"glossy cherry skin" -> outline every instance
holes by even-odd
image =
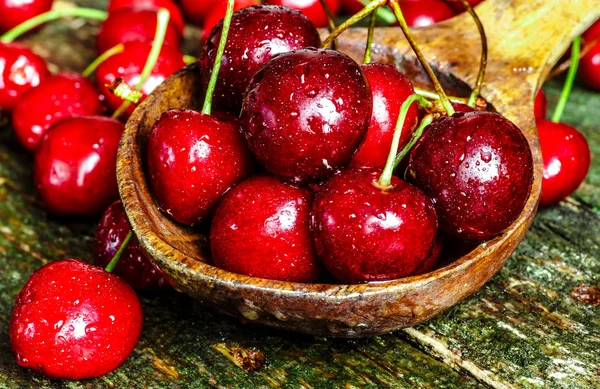
[[[222,195],[234,185],[251,174],[254,169],[255,163],[240,132],[238,120],[234,117],[205,115],[192,110],[171,109],[162,114],[154,125],[149,137],[147,155],[149,180],[151,191],[160,208],[178,222],[190,225],[195,225],[207,220],[212,214]]]
[[[157,10],[144,8],[122,8],[110,13],[107,19],[101,24],[97,38],[96,49],[100,54],[120,43],[135,41],[152,41],[155,35],[157,23]],[[175,23],[170,21],[168,25],[165,37],[165,43],[178,47],[181,39],[181,33],[176,26]],[[145,62],[146,57],[142,58]]]
[[[0,0],[0,33],[5,32],[32,18],[50,10],[54,0]]]
[[[115,268],[113,273],[121,277],[134,289],[141,292],[159,292],[170,288],[158,266],[151,260],[140,246],[137,237],[134,235],[129,242]],[[121,246],[124,240],[131,229],[127,220],[121,200],[117,200],[105,211],[98,224],[94,241],[94,263],[103,268],[107,266]]]
[[[317,279],[320,273],[321,267],[314,253],[310,228],[310,214],[312,202],[312,194],[310,190],[285,183],[272,176],[255,176],[239,184],[226,194],[216,210],[211,226],[210,233],[211,250],[215,265],[229,271],[250,276],[293,282],[311,282]]]
[[[431,272],[437,267],[443,250],[443,240],[438,233],[435,238],[428,256],[417,268],[412,275],[419,275]]]
[[[598,42],[581,58],[579,66],[579,73],[587,85],[592,88],[600,91],[600,42]]]
[[[545,119],[547,112],[547,100],[545,95],[542,89],[540,89],[537,93],[534,102],[534,115],[536,119]]]
[[[511,224],[520,214],[529,195],[533,179],[533,164],[531,151],[523,134],[512,122],[496,113],[482,112],[460,113],[441,120],[429,128],[420,139],[411,152],[408,169],[408,174],[413,183],[433,199],[439,216],[441,229],[452,236],[462,239],[478,241],[491,238],[499,234]]]
[[[170,14],[170,19],[182,36],[185,25],[182,13],[178,5],[173,0],[110,0],[107,11],[111,14],[121,9],[134,8],[150,9],[156,12],[161,8],[164,8],[168,10]]]
[[[547,120],[536,120],[544,165],[540,206],[545,207],[558,203],[576,190],[584,180],[589,170],[591,157],[589,146],[584,136],[574,128],[564,123],[557,123]]]
[[[91,81],[77,73],[66,72],[50,76],[39,86],[24,93],[14,107],[12,118],[14,131],[20,143],[30,151],[34,151],[43,135],[51,125],[63,118],[78,115],[98,115],[104,112],[100,96]]]
[[[265,3],[272,5],[280,5],[299,10],[310,19],[313,24],[318,28],[329,26],[327,16],[319,0],[266,0]],[[341,5],[341,0],[326,0],[326,3],[334,16],[337,14]]]
[[[214,109],[221,109],[230,111],[236,114],[240,112],[243,95],[250,82],[251,77],[267,62],[275,55],[306,47],[319,47],[321,42],[317,29],[303,14],[298,11],[283,7],[273,6],[253,6],[234,12],[213,99]],[[221,22],[211,32],[203,49],[201,64],[202,88],[206,90],[212,72],[222,30]]]
[[[400,2],[401,9],[406,22],[409,27],[425,27],[452,18],[456,13],[449,3],[443,0],[405,0]]]
[[[277,56],[270,61],[252,78],[245,97],[241,117],[242,129],[250,147],[261,164],[270,172],[292,182],[314,182],[330,176],[338,169],[348,164],[366,135],[372,108],[371,92],[366,79],[359,65],[344,54],[336,51],[323,49],[303,49]]]
[[[381,281],[395,279],[411,275],[429,256],[437,229],[437,218],[435,209],[431,200],[417,188],[393,176],[390,188],[383,189],[376,184],[381,174],[381,169],[360,169],[352,168],[344,170],[327,181],[316,194],[312,210],[313,214],[312,221],[315,248],[320,259],[333,276],[342,282],[351,284],[372,281]]]
[[[352,165],[359,167],[374,167],[383,169],[388,156],[401,106],[410,95],[414,94],[414,89],[409,79],[391,65],[372,63],[361,66],[371,88],[373,109],[366,138],[364,142],[352,159]],[[418,109],[416,104],[412,104],[409,110],[402,128],[399,150],[408,142],[418,121]]]
[[[98,66],[95,76],[97,87],[104,97],[109,108],[114,111],[122,104],[123,100],[112,93],[106,85],[111,83],[118,78],[122,78],[130,87],[135,88],[141,77],[141,73],[144,67],[152,46],[150,41],[131,41],[123,44],[125,48],[123,52],[112,56]],[[162,48],[157,62],[152,71],[150,76],[143,85],[141,91],[143,94],[142,101],[160,84],[168,77],[176,71],[185,66],[182,54],[179,48],[171,45],[165,44]],[[131,105],[124,115],[126,118],[134,111],[135,106]]]
[[[225,17],[227,5],[227,1],[219,1],[210,11],[207,15],[204,21],[203,30],[203,39],[207,39],[215,26]],[[262,3],[258,0],[234,0],[234,11],[238,11],[248,7],[259,5]],[[231,28],[229,34],[235,29]],[[248,38],[252,38],[249,35]]]
[[[74,259],[66,259],[47,264],[34,272],[17,297],[9,328],[11,348],[19,364],[52,379],[85,379],[100,376],[114,370],[131,354],[140,336],[142,325],[142,312],[139,299],[129,285],[118,277],[99,268]]]
[[[85,117],[79,116],[66,118],[54,124],[43,137],[36,151],[34,167],[34,178],[40,198],[50,213],[61,216],[77,216],[88,217],[99,216],[114,201],[119,198],[116,177],[116,156],[124,124],[111,118],[92,116]]]
[[[36,87],[47,79],[50,75],[45,60],[23,45],[16,43],[8,43],[0,42],[0,110],[10,112],[22,94],[31,89]]]

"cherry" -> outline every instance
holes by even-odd
[[[514,221],[523,209],[531,188],[533,176],[533,165],[531,151],[525,138],[521,132],[512,122],[496,113],[484,112],[459,113],[444,119],[433,125],[425,132],[411,152],[408,170],[409,175],[413,182],[434,200],[439,217],[441,229],[453,236],[468,240],[484,240],[498,235]]]
[[[588,43],[597,38],[600,37],[600,20],[598,20],[590,26],[582,35],[582,37],[586,43]]]
[[[195,0],[179,0],[179,4],[180,4],[183,10],[185,17],[194,23],[199,25],[203,24],[204,20],[209,13],[214,9],[217,4],[222,3],[226,3],[226,0],[205,0],[201,1]]]
[[[361,66],[371,88],[373,109],[366,139],[352,159],[352,166],[384,168],[387,159],[401,105],[414,91],[412,84],[403,74],[391,66],[377,63],[373,63]],[[413,104],[408,113],[402,131],[399,148],[402,148],[410,139],[418,119],[418,110],[417,105]]]
[[[236,273],[256,277],[293,282],[311,282],[318,278],[321,268],[315,256],[311,240],[310,215],[312,196],[310,190],[285,183],[272,176],[255,176],[241,183],[224,196],[215,213],[210,230],[210,238],[213,260],[217,266]]]
[[[110,57],[100,64],[96,70],[96,83],[99,89],[105,98],[108,105],[112,110],[116,110],[122,104],[123,100],[111,93],[107,86],[113,82],[116,78],[122,78],[126,84],[133,88],[136,86],[139,81],[148,56],[152,47],[152,41],[131,41],[125,43],[123,52]],[[143,94],[142,100],[148,95],[169,76],[184,66],[183,57],[178,47],[166,44],[162,48],[156,64],[153,68],[149,77],[142,86],[141,91]],[[133,111],[134,107],[130,106],[126,112],[128,117]]]
[[[328,26],[328,18],[319,0],[266,0],[264,3],[272,5],[280,5],[299,10],[308,17],[317,28],[326,27]],[[341,5],[341,0],[324,0],[334,16],[337,14]]]
[[[417,268],[412,275],[419,275],[428,273],[434,270],[437,266],[442,253],[443,248],[443,240],[439,234],[438,234],[434,240],[431,250],[428,256]]]
[[[207,38],[210,34],[214,27],[224,18],[226,11],[227,5],[227,1],[218,1],[215,5],[210,11],[207,15],[204,21],[203,32],[203,38]],[[251,6],[260,5],[261,2],[258,0],[235,0],[234,5],[234,11],[238,11]]]
[[[48,78],[50,74],[47,67],[45,60],[36,54],[28,48],[17,43],[8,43],[0,42],[0,110],[11,111],[14,106],[23,93],[37,86]]]
[[[102,53],[120,43],[135,41],[152,41],[154,37],[157,26],[157,11],[152,9],[136,8],[123,8],[109,14],[108,18],[103,22],[98,33],[96,47],[98,52]],[[181,38],[181,32],[176,28],[174,23],[169,22],[165,38],[165,43],[178,48]],[[128,53],[125,50],[124,55],[134,56],[136,54]],[[145,60],[146,56],[136,60]]]
[[[460,0],[450,0],[450,5],[454,8],[457,13],[461,13],[466,11],[466,9]],[[467,0],[471,7],[474,7],[482,2],[484,0]]]
[[[376,183],[382,171],[377,169],[346,169],[326,182],[317,193],[312,209],[313,215],[312,222],[315,248],[321,260],[334,277],[345,283],[355,283],[395,279],[412,274],[429,256],[437,229],[437,218],[435,209],[431,200],[417,188],[395,177],[391,178],[391,184],[387,187],[381,187]]]
[[[93,84],[86,78],[79,74],[70,72],[65,72],[48,77],[41,85],[22,94],[20,99],[15,105],[13,111],[13,127],[18,139],[28,150],[33,151],[44,134],[52,124],[65,117],[76,115],[94,115],[103,113],[103,108],[100,97]]]
[[[106,374],[120,365],[132,352],[140,336],[142,325],[142,312],[140,303],[134,291],[124,281],[102,269],[74,259],[66,259],[47,264],[34,272],[17,297],[9,328],[10,344],[19,364],[53,379],[86,379]]]
[[[48,11],[52,8],[53,0],[0,0],[0,32],[5,32],[32,18]]]
[[[181,223],[192,225],[200,223],[210,217],[222,195],[231,187],[252,173],[254,166],[253,159],[239,130],[239,122],[232,116],[212,116],[189,110],[171,109],[161,115],[155,124],[149,136],[147,157],[150,188],[158,205],[175,220]]]
[[[574,128],[566,124],[541,119],[536,121],[538,130],[544,165],[540,206],[545,207],[555,204],[567,197],[579,187],[584,180],[590,167],[590,149],[584,136]]]
[[[122,278],[137,291],[144,292],[156,292],[170,288],[158,266],[150,259],[140,246],[137,239],[134,235],[125,248],[119,261],[114,269],[114,273]],[[113,258],[131,230],[121,201],[117,200],[109,206],[101,218],[96,231],[94,243],[94,259],[96,264],[104,268],[108,265]]]
[[[111,14],[120,9],[136,8],[149,9],[157,11],[161,8],[164,8],[168,10],[170,14],[170,19],[173,23],[181,35],[183,35],[185,24],[181,10],[175,2],[171,0],[110,0],[107,11]],[[146,39],[151,39],[151,36]]]
[[[456,14],[453,8],[444,0],[404,0],[399,2],[406,22],[409,27],[424,27],[452,18]]]
[[[579,73],[583,79],[586,84],[593,89],[600,90],[600,42],[597,42],[581,59],[579,65]]]
[[[540,89],[537,93],[535,98],[534,105],[534,115],[536,119],[545,119],[547,111],[547,100],[545,95],[542,89]]]
[[[276,6],[253,6],[237,11],[233,16],[214,96],[214,104],[216,109],[224,109],[238,114],[241,108],[242,98],[252,76],[259,70],[262,65],[278,54],[311,46],[320,46],[320,38],[318,32],[314,26],[302,13],[288,8]],[[204,47],[201,63],[201,69],[203,89],[206,90],[214,63],[221,35],[222,23],[219,23],[211,32]]]
[[[342,0],[341,2],[340,9],[340,13],[346,15],[353,15],[357,13],[362,10],[365,6],[360,0]]]
[[[366,79],[359,65],[347,56],[334,50],[309,48],[281,54],[270,61],[252,78],[245,97],[241,117],[242,128],[251,149],[261,164],[272,173],[294,182],[318,181],[329,176],[349,162],[366,135],[372,108],[371,92]]]
[[[86,116],[88,117],[71,117],[63,119],[56,123],[45,133],[35,154],[34,177],[38,192],[48,211],[59,216],[99,216],[113,201],[119,198],[116,177],[116,155],[123,128],[123,124],[113,119],[102,117]]]

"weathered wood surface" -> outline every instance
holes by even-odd
[[[593,160],[592,169],[585,184],[574,197],[553,208],[541,211],[525,240],[499,274],[471,298],[423,325],[390,335],[360,340],[320,339],[248,325],[205,308],[190,298],[175,293],[159,297],[142,297],[145,319],[142,338],[132,356],[117,370],[101,378],[80,382],[49,381],[17,366],[9,350],[7,327],[14,298],[32,271],[48,261],[69,257],[89,260],[94,221],[65,222],[48,217],[38,205],[31,179],[31,159],[16,145],[10,129],[0,129],[0,388],[99,388],[386,388],[599,388],[600,382],[600,307],[574,299],[573,290],[579,285],[600,286],[600,162]],[[74,34],[69,29],[83,24],[76,20],[70,24],[55,24],[27,40],[58,66],[82,69],[91,58],[94,27],[86,27]],[[600,95],[577,87],[563,119],[585,132],[595,155],[600,151],[600,138],[597,114],[600,110]],[[259,350],[266,358],[266,366],[252,373],[244,371],[224,355],[239,348]],[[561,83],[552,81],[545,87],[551,102],[556,100]],[[103,2],[90,0],[95,5]]]

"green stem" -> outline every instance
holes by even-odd
[[[395,24],[396,20],[396,18],[393,12],[386,7],[379,7],[376,11],[376,17],[380,19],[383,23],[384,24],[389,26]],[[371,0],[360,0],[360,2],[364,5],[368,5]]]
[[[434,87],[447,114],[449,116],[453,115],[455,111],[454,110],[440,83],[422,53],[412,36],[407,25],[397,0],[389,0],[388,4],[394,12],[402,30],[405,36],[416,55],[424,68]]]
[[[184,55],[183,58],[184,63],[188,64],[188,65],[196,62],[197,60],[198,62],[198,58],[195,57],[190,55]]]
[[[481,89],[485,75],[487,64],[488,48],[487,43],[487,39],[486,35],[485,30],[478,16],[467,0],[461,0],[463,5],[471,16],[475,23],[479,32],[481,41],[482,50],[480,62],[480,66],[475,86],[471,94],[467,103],[468,106],[473,107],[475,106],[477,98],[479,97]]]
[[[577,37],[574,41],[572,45],[571,58],[571,64],[558,102],[551,120],[554,122],[559,122],[561,118],[565,108],[571,91],[573,86],[579,63],[579,59],[581,46],[581,37]]]
[[[428,114],[422,119],[420,124],[412,135],[409,141],[395,158],[394,163],[394,170],[410,152],[416,143],[422,135],[425,128],[432,123],[433,119],[432,115]]]
[[[128,244],[133,236],[133,234],[131,230],[130,230],[126,236],[118,250],[113,257],[105,269],[108,273],[112,272],[119,261],[122,255]]]
[[[143,96],[142,92],[132,89],[128,84],[124,82],[122,78],[117,78],[113,83],[108,86],[108,89],[116,96],[122,99],[130,102],[136,105],[140,101]]]
[[[416,87],[414,87],[414,88],[415,93],[432,100],[440,100],[440,96],[436,93],[428,90]],[[468,100],[468,98],[464,98],[453,96],[448,96],[449,100],[452,102],[462,103],[466,104]]]
[[[366,46],[363,60],[363,64],[367,64],[371,62],[372,45],[375,26],[376,18],[376,14],[374,11],[370,16]]]
[[[206,115],[210,115],[212,110],[212,104],[214,91],[217,81],[221,65],[222,58],[226,45],[232,17],[234,10],[234,0],[228,0],[226,12],[223,22],[220,40],[211,74],[205,96],[204,105],[203,103],[202,113]]]
[[[335,17],[328,5],[326,1],[327,0],[319,0],[328,20],[328,28],[330,33],[334,31],[336,27],[336,22]],[[335,51],[337,47],[337,42],[334,40],[332,43],[332,47]]]
[[[64,17],[74,16],[75,17],[80,17],[102,21],[106,20],[107,14],[105,11],[91,8],[81,8],[65,8],[52,10],[41,14],[26,21],[8,31],[0,37],[0,41],[5,42],[11,42],[23,34],[45,23]]]
[[[82,73],[83,77],[88,77],[92,75],[95,71],[99,65],[109,58],[124,51],[124,44],[120,43],[104,52],[91,63],[86,68]]]
[[[399,114],[394,131],[390,152],[387,159],[386,164],[378,181],[378,185],[384,188],[390,186],[394,167],[394,163],[398,150],[404,124],[409,108],[414,102],[418,102],[422,106],[427,107],[431,107],[433,104],[418,94],[413,94],[406,99],[401,106]]]
[[[335,39],[344,31],[348,28],[373,12],[379,7],[385,4],[388,0],[373,0],[360,11],[348,19],[343,23],[336,28],[325,40],[322,45],[323,48],[328,48]]]
[[[164,8],[160,8],[157,14],[157,25],[154,39],[152,44],[152,48],[149,54],[144,67],[141,73],[139,82],[134,89],[137,91],[141,90],[144,84],[150,75],[159,57],[164,41],[170,17],[169,11]],[[118,118],[132,103],[128,101],[124,101],[118,109],[113,113],[112,118]]]

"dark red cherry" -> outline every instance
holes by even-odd
[[[50,10],[54,0],[0,0],[0,33],[5,32],[32,18]]]
[[[442,253],[443,247],[443,240],[439,234],[438,234],[434,240],[431,250],[428,256],[417,268],[412,275],[419,275],[431,272],[437,267]]]
[[[157,10],[144,8],[122,8],[110,13],[108,17],[101,25],[98,34],[96,48],[100,54],[120,43],[135,41],[152,41],[155,35],[157,24]],[[181,33],[176,26],[174,22],[169,21],[165,37],[165,43],[178,48],[181,38]],[[123,55],[135,55],[124,51]],[[145,61],[146,57],[139,59]]]
[[[171,109],[161,115],[154,125],[149,137],[147,156],[150,187],[153,195],[160,208],[178,222],[191,225],[201,223],[210,217],[222,195],[230,188],[252,173],[254,169],[254,161],[239,130],[239,122],[235,117],[205,115],[195,111]]]
[[[546,117],[547,109],[547,100],[545,95],[542,89],[540,89],[537,93],[535,98],[534,105],[534,115],[536,119],[543,119]]]
[[[545,207],[558,203],[576,190],[584,180],[590,167],[590,149],[584,136],[574,128],[563,123],[557,123],[547,120],[536,120],[544,165],[540,206]]]
[[[451,102],[451,104],[454,109],[456,113],[463,113],[472,112],[476,111],[476,109],[466,104],[458,102]]]
[[[340,10],[340,14],[345,15],[353,15],[360,11],[364,8],[365,5],[359,0],[343,0],[341,1]]]
[[[348,164],[365,137],[372,109],[372,98],[368,83],[359,65],[347,56],[337,51],[324,49],[302,49],[277,56],[267,63],[252,79],[245,96],[241,117],[242,128],[251,149],[261,164],[271,172],[289,181],[298,182],[318,181],[331,175],[338,169]]]
[[[217,1],[215,5],[206,16],[204,20],[203,33],[203,38],[206,39],[210,34],[214,27],[225,17],[227,5],[227,1],[225,0]],[[260,0],[234,0],[234,11],[238,11],[243,9],[249,7],[261,4]],[[228,36],[228,41],[231,34],[231,29]]]
[[[266,0],[265,3],[272,5],[280,5],[299,10],[308,17],[317,28],[326,27],[328,26],[328,21],[327,16],[319,0]],[[341,0],[325,0],[329,8],[334,15],[338,14],[341,4]]]
[[[121,9],[134,8],[142,8],[154,10],[156,13],[160,8],[164,8],[168,10],[170,14],[170,19],[182,36],[185,25],[182,13],[178,5],[173,0],[110,0],[107,11],[111,14]],[[152,37],[148,38],[152,40]]]
[[[13,127],[19,141],[28,149],[33,151],[44,134],[52,124],[63,118],[78,115],[100,115],[103,111],[101,97],[91,82],[81,74],[69,72],[65,72],[50,76],[39,86],[24,93],[14,107],[12,117]]]
[[[124,250],[120,259],[113,271],[113,273],[121,277],[138,292],[156,292],[170,288],[158,266],[151,260],[140,246],[135,234]],[[96,231],[94,243],[94,260],[97,265],[104,268],[108,265],[122,244],[131,229],[127,220],[123,206],[119,199],[109,206],[101,218]]]
[[[251,77],[267,62],[275,55],[306,47],[320,47],[320,38],[318,32],[314,26],[302,13],[288,8],[275,6],[253,6],[241,10],[234,13],[224,53],[213,99],[213,106],[217,109],[224,109],[238,114],[241,108],[243,95],[250,82]],[[201,63],[202,88],[206,90],[213,68],[223,24],[219,23],[212,31],[204,47]]]
[[[428,258],[437,230],[437,218],[435,209],[431,200],[417,188],[393,176],[390,188],[381,188],[377,183],[382,170],[376,169],[360,169],[352,168],[344,170],[327,181],[316,194],[312,210],[313,214],[312,224],[315,248],[320,259],[333,276],[344,283],[355,283],[396,279],[410,275]]]
[[[116,78],[122,78],[130,87],[135,88],[139,81],[148,56],[152,47],[151,41],[134,41],[124,43],[125,48],[123,52],[112,56],[98,66],[95,77],[97,86],[105,98],[107,103],[111,110],[116,110],[122,104],[123,100],[111,93],[106,85],[111,84]],[[142,101],[148,95],[169,76],[184,66],[183,57],[179,48],[171,45],[165,44],[162,48],[158,59],[152,71],[150,76],[143,85],[141,91],[143,94]],[[132,104],[126,112],[127,117],[132,113],[135,107]]]
[[[374,167],[383,169],[388,156],[401,105],[405,102],[408,97],[415,92],[409,79],[392,66],[375,63],[361,66],[371,88],[373,109],[366,139],[352,159],[352,165],[359,167]],[[418,121],[418,107],[414,103],[409,110],[403,127],[399,147],[399,151],[408,142]]]
[[[600,42],[598,42],[581,58],[579,66],[579,73],[587,85],[592,88],[600,91]]]
[[[22,94],[44,82],[50,75],[45,60],[23,45],[16,43],[8,43],[0,42],[0,110],[10,112]]]
[[[584,40],[586,44],[597,38],[600,37],[600,20],[598,20],[588,28],[582,35],[583,40]]]
[[[201,1],[195,0],[179,0],[179,4],[181,5],[185,18],[194,23],[198,25],[203,25],[204,20],[207,16],[214,8],[218,4],[222,2],[226,2],[226,0],[205,0]]]
[[[310,215],[312,196],[310,190],[285,183],[272,176],[255,176],[239,184],[224,196],[216,211],[211,225],[210,238],[213,259],[216,265],[229,271],[250,276],[293,282],[312,282],[318,278],[321,267],[314,253],[310,228]]]
[[[49,212],[61,216],[98,216],[119,196],[116,179],[116,155],[123,128],[123,124],[111,118],[90,116],[77,116],[63,119],[54,124],[43,137],[36,151],[34,167],[34,178],[39,195]]]
[[[443,119],[429,128],[417,143],[410,156],[408,171],[409,176],[414,183],[434,200],[439,217],[441,229],[453,236],[468,240],[484,240],[498,235],[512,223],[520,214],[530,193],[533,177],[533,165],[531,152],[526,139],[519,129],[512,122],[498,114],[482,111],[483,112],[460,113],[448,118]]]
[[[404,0],[399,2],[406,22],[409,27],[425,27],[452,18],[456,13],[446,0]]]

